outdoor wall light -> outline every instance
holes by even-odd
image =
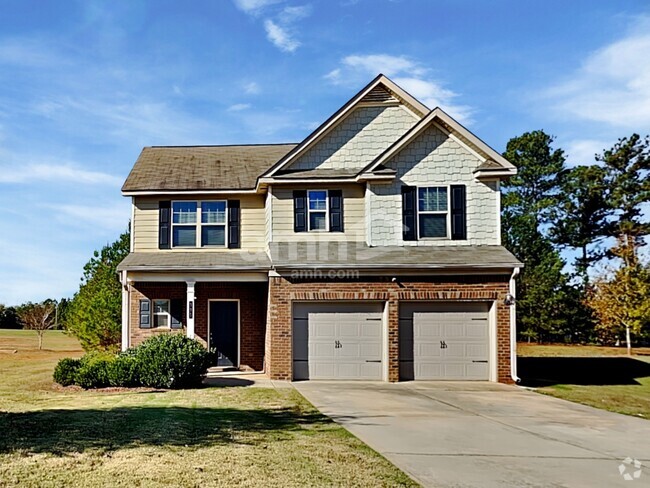
[[[504,300],[504,304],[507,306],[511,306],[514,305],[516,300],[514,296],[513,295],[508,293],[508,295],[507,293]]]

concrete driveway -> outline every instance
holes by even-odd
[[[425,486],[442,487],[580,487],[650,486],[650,421],[611,413],[553,398],[515,387],[488,383],[415,382],[396,384],[361,382],[312,382],[294,382],[299,392],[325,414],[332,418]],[[640,477],[627,482],[619,472],[619,466],[626,457],[638,459],[643,465]],[[628,465],[626,473],[633,475],[636,469]]]

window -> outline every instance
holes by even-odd
[[[328,194],[327,190],[310,190],[308,193],[308,215],[309,231],[327,231],[329,226],[328,223]]]
[[[222,247],[226,245],[227,201],[177,201],[172,203],[172,247],[206,247],[215,246]]]
[[[448,210],[449,206],[448,199],[448,187],[420,187],[418,190],[418,229],[420,238],[446,238],[448,235]]]
[[[153,315],[154,319],[153,323],[153,327],[170,327],[170,301],[157,299],[158,300],[153,300]]]
[[[211,202],[202,202],[201,207],[201,246],[224,246],[226,238],[226,201],[213,201]]]

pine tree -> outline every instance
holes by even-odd
[[[79,290],[75,295],[70,303],[66,313],[65,322],[66,329],[78,338],[84,350],[99,350],[114,351],[118,350],[121,338],[121,287],[116,269],[118,264],[129,254],[130,232],[125,232],[113,243],[104,247],[99,251],[95,251],[93,257],[84,267],[84,272]]]

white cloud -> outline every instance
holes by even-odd
[[[301,5],[286,6],[283,8],[280,6],[270,9],[273,5],[284,3],[284,0],[234,0],[236,6],[245,13],[254,17],[258,17],[264,12],[271,10],[271,14],[266,14],[265,19],[263,23],[267,38],[271,43],[284,52],[293,52],[302,44],[295,38],[295,25],[298,21],[308,17],[311,13],[311,6],[307,4]]]
[[[262,10],[271,5],[276,4],[281,2],[283,0],[234,0],[236,7],[248,14],[255,15],[259,14]]]
[[[267,34],[267,38],[277,47],[281,50],[287,52],[293,52],[300,46],[300,42],[295,39],[285,28],[276,23],[270,19],[264,21],[264,26]]]
[[[233,112],[241,111],[249,109],[251,106],[251,104],[245,103],[239,103],[237,104],[232,105],[226,110]]]
[[[124,231],[127,227],[129,218],[129,207],[128,202],[124,201],[119,204],[98,207],[96,206],[71,204],[49,205],[46,207],[56,211],[54,214],[59,222],[71,226],[86,229],[99,228],[117,233]]]
[[[456,104],[455,99],[459,96],[454,91],[444,88],[440,82],[432,78],[429,70],[419,62],[405,56],[396,56],[385,54],[370,54],[368,55],[351,55],[342,59],[340,67],[334,69],[325,75],[326,79],[335,84],[352,84],[357,85],[381,73],[389,77],[408,92],[430,108],[439,107],[461,122],[471,124],[474,110],[466,105]]]
[[[278,16],[282,23],[287,24],[292,23],[305,18],[311,14],[311,5],[302,5],[300,6],[293,6],[285,7]]]
[[[551,99],[558,114],[563,117],[570,116],[585,120],[608,123],[612,125],[641,130],[650,126],[650,65],[647,61],[650,48],[649,18],[641,18],[634,30],[621,39],[611,43],[589,54],[579,68],[565,80],[559,83],[546,92],[545,96]]]
[[[40,164],[13,164],[0,166],[0,183],[27,183],[35,181],[62,182],[118,186],[122,184],[122,179],[106,173],[81,169],[80,167],[68,164],[54,164],[42,163]]]
[[[244,85],[244,89],[245,93],[256,95],[254,94],[259,94],[261,90],[260,89],[259,85],[255,82],[249,82]]]
[[[606,141],[593,139],[577,139],[568,142],[564,145],[567,158],[567,162],[569,166],[584,165],[589,165],[595,163],[595,155],[602,153],[604,149],[611,147],[612,143]]]

